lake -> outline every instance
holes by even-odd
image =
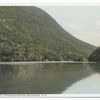
[[[90,93],[88,94],[92,93],[97,94],[95,93],[100,93],[100,64],[98,63],[21,63],[17,64],[17,63],[12,64],[6,63],[1,63],[0,66],[0,94],[73,94]]]

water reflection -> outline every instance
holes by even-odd
[[[100,74],[100,63],[92,63],[94,64],[89,64],[90,66],[95,72]]]
[[[57,94],[61,93],[70,86],[77,81],[89,76],[94,73],[93,68],[92,66],[91,68],[89,64],[70,64],[50,64],[46,63],[44,64],[36,64],[18,65],[0,65],[0,94],[26,94]]]
[[[74,94],[72,93],[76,94],[78,93],[78,94],[82,93],[83,94],[88,94],[86,93],[90,94],[94,93],[92,94],[99,94],[100,92],[100,63],[92,63],[88,65],[90,66],[90,67],[93,71],[93,73],[92,74],[88,76],[83,78],[83,79],[77,81],[66,89],[63,93],[66,94],[70,94],[68,93]]]

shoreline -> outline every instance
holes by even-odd
[[[72,63],[75,64],[73,63],[78,64],[83,64],[88,63],[86,64],[91,63],[97,63],[95,62],[90,62],[84,61],[86,62],[82,61],[84,62],[78,61],[14,61],[12,62],[0,62],[0,65],[5,64],[10,65],[17,64],[15,65],[20,64],[37,64],[41,63],[39,64],[46,63],[51,63],[49,64],[58,63],[69,63],[70,64]]]

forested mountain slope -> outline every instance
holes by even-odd
[[[83,60],[88,57],[88,56],[95,48],[95,47],[91,45],[81,41],[72,36],[72,35],[64,30],[52,17],[42,10],[36,7],[30,6],[30,7],[8,6],[0,6],[0,61],[28,61],[55,60]]]

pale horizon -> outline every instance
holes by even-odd
[[[100,46],[100,12],[99,14],[100,10],[100,7],[98,6],[37,6],[40,8],[44,10],[45,11],[55,19],[64,29],[77,38],[88,43],[96,46]]]

